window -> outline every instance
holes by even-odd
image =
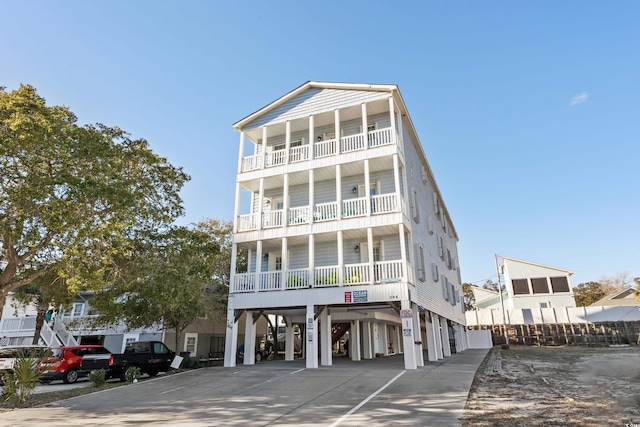
[[[528,283],[527,279],[512,279],[512,284],[514,295],[519,295],[530,294],[529,290]]]
[[[184,351],[189,353],[190,356],[194,357],[196,352],[197,338],[197,333],[186,333],[185,336]]]
[[[432,263],[432,277],[434,281],[435,282],[437,282],[439,280],[439,276],[438,265],[434,263]]]
[[[424,249],[422,245],[417,245],[417,261],[418,275],[418,279],[422,281],[425,281],[426,275],[425,268]]]
[[[290,148],[298,147],[302,145],[303,143],[303,139],[297,139],[299,140],[291,141],[290,144]],[[286,143],[284,144],[273,145],[273,151],[278,151],[287,149],[286,148]]]
[[[539,302],[540,309],[541,308],[549,308],[551,307],[551,303],[549,302]]]
[[[547,280],[546,278],[532,278],[531,280],[533,293],[536,294],[545,293],[549,293],[549,289],[548,285]]]
[[[168,354],[170,351],[163,343],[157,342],[153,344],[154,346],[154,353],[157,354]]]
[[[126,338],[125,343],[125,345],[128,345],[132,343],[137,341],[137,339],[135,338]]]
[[[76,317],[81,316],[83,315],[84,307],[84,303],[74,303],[73,306],[72,315],[71,313],[72,317]]]
[[[450,269],[452,269],[452,261],[451,254],[449,249],[447,249],[447,267]]]
[[[335,131],[331,131],[333,132],[327,132],[323,133],[322,138],[323,141],[330,140],[336,139],[335,138]]]
[[[443,291],[443,297],[447,302],[449,299],[449,283],[445,276],[443,274],[442,276],[442,282],[441,280]]]
[[[550,278],[551,282],[551,285],[553,293],[564,292],[570,292],[569,286],[568,282],[567,277],[552,277]]]
[[[444,253],[444,245],[442,237],[438,237],[438,245],[439,255],[442,260],[446,259],[445,258]]]

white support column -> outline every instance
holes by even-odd
[[[315,258],[315,236],[310,233],[308,243],[308,256],[309,278],[309,286],[311,287],[315,284],[314,280]]]
[[[365,158],[364,163],[364,170],[365,186],[366,208],[366,215],[369,216],[371,215],[371,186],[369,172],[370,172],[369,165],[369,160]]]
[[[436,356],[438,360],[442,359],[444,358],[443,347],[440,317],[436,314],[432,312],[432,321],[435,340],[435,344]]]
[[[402,197],[404,198],[406,207],[408,210],[410,205],[408,200],[409,194],[409,189],[407,188],[409,184],[408,184],[406,172],[406,164],[402,169],[402,177],[404,185]]]
[[[396,334],[397,352],[399,354],[404,353],[401,325],[397,327],[396,328]]]
[[[288,250],[288,240],[285,236],[282,240],[282,249],[281,255],[282,259],[281,280],[281,289],[286,289],[287,285],[287,279],[289,267]]]
[[[389,96],[389,106],[390,114],[391,128],[392,138],[397,141],[396,137],[397,133],[396,130],[395,109],[393,97],[392,95],[390,98]]]
[[[412,302],[413,313],[414,341],[414,346],[416,365],[418,367],[424,366],[423,347],[422,341],[421,326],[421,322],[419,310],[416,304]]]
[[[336,154],[340,154],[342,150],[341,149],[340,127],[340,113],[338,109],[337,108],[334,112],[335,125],[334,129],[335,133],[336,145]]]
[[[337,231],[337,236],[338,270],[338,280],[339,286],[344,286],[344,254],[343,235],[341,230]]]
[[[255,346],[256,340],[256,330],[255,325],[253,321],[253,311],[246,311],[245,324],[244,356],[244,365],[251,365],[255,364],[255,356],[256,350]]]
[[[449,333],[446,318],[442,317],[440,319],[442,336],[443,346],[443,353],[445,357],[450,357],[451,355],[450,347],[449,342]]]
[[[236,367],[237,343],[238,325],[235,321],[235,310],[229,307],[227,311],[227,315],[226,332],[225,343],[224,366],[227,367]],[[229,304],[231,307],[231,300]]]
[[[237,252],[237,245],[236,243],[232,243],[231,258],[230,280],[229,286],[230,288],[230,294],[231,292],[232,294],[235,289],[234,285],[236,272]]]
[[[294,342],[295,338],[293,324],[289,319],[286,324],[285,333],[285,361],[294,361],[294,350],[295,350],[294,346]],[[273,350],[276,351],[276,349]]]
[[[261,143],[262,149],[262,159],[260,168],[264,170],[266,163],[266,157],[267,137],[267,127],[263,125],[262,132],[262,145]]]
[[[370,279],[369,283],[374,285],[375,281],[375,276],[374,272],[375,270],[374,249],[373,232],[372,227],[367,227],[367,245],[369,265],[369,273]]]
[[[245,141],[245,135],[244,131],[240,131],[240,139],[238,161],[238,173],[242,173],[242,167],[244,155]]]
[[[360,320],[351,320],[351,327],[349,333],[349,355],[352,361],[361,361],[360,336]]]
[[[394,183],[394,191],[397,196],[397,197],[401,197],[400,189],[401,191],[400,182],[400,171],[398,155],[397,154],[393,154],[392,159],[393,157],[393,161]],[[397,203],[401,202],[398,199]]]
[[[376,354],[381,352],[380,345],[380,326],[379,324],[374,322],[371,325],[372,348],[373,358]]]
[[[404,147],[403,130],[404,129],[402,113],[398,110],[397,119],[397,139],[396,144],[398,144],[403,148],[400,150],[404,151]]]
[[[315,204],[314,200],[315,200],[314,172],[314,169],[309,169],[308,176],[308,183],[309,181],[308,188],[309,193],[308,195],[309,205],[308,222],[313,225],[314,220]]]
[[[322,366],[332,366],[332,339],[331,320],[331,316],[329,315],[328,308],[325,308],[319,317],[320,323],[320,338],[321,342],[320,344],[321,360],[320,362]]]
[[[400,222],[399,227],[399,238],[400,248],[402,275],[403,281],[408,281],[407,266],[407,259],[406,248],[405,237],[404,224]]]
[[[389,344],[390,340],[388,334],[388,325],[386,324],[380,324],[379,327],[381,331],[380,345],[383,353],[386,356],[390,355],[389,354]]]
[[[233,233],[237,233],[238,229],[239,214],[240,206],[240,197],[241,187],[239,183],[236,183],[235,195],[234,204],[234,212],[233,229]]]
[[[318,368],[318,341],[317,320],[315,320],[315,310],[314,305],[307,305],[306,316],[306,335],[305,339],[306,355],[306,368]]]
[[[366,103],[362,103],[361,105],[362,117],[362,130],[364,141],[364,145],[365,149],[369,149],[368,127],[367,112],[367,108]]]
[[[363,348],[363,359],[373,359],[373,344],[371,327],[371,323],[367,321],[362,322],[363,328],[362,327]]]
[[[283,189],[283,226],[288,228],[289,222],[289,207],[290,203],[289,196],[289,174],[285,173],[283,178],[284,182]]]
[[[291,129],[290,122],[288,119],[285,124],[285,155],[285,164],[289,164],[290,155],[291,133]]]
[[[310,114],[309,119],[309,125],[308,123],[309,131],[308,137],[309,141],[309,160],[313,160],[315,156],[315,149],[314,128],[314,116]]]
[[[431,319],[431,315],[429,311],[425,311],[425,319],[427,346],[427,353],[429,361],[438,361],[437,352],[437,348],[436,339],[434,331],[434,326]]]
[[[409,311],[411,312],[411,317],[401,317],[403,331],[402,332],[403,337],[404,355],[405,369],[417,369],[416,357],[416,353],[414,349],[416,341],[414,337],[415,331],[413,319],[413,314],[410,300],[401,300],[401,308],[402,312]]]
[[[256,250],[256,255],[255,278],[255,287],[254,292],[258,292],[260,288],[261,283],[260,283],[262,263],[263,252],[263,243],[261,239],[256,242],[257,247]]]
[[[258,206],[257,217],[256,222],[257,220],[257,227],[260,231],[263,227],[263,217],[264,195],[264,179],[265,178],[261,177],[259,183]]]
[[[337,212],[336,219],[341,221],[342,217],[342,191],[341,172],[341,168],[340,164],[336,164],[336,202],[337,206],[336,208]]]

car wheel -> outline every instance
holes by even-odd
[[[137,367],[135,366],[127,366],[129,367],[125,367],[122,372],[120,378],[121,382],[123,382],[127,381],[127,372],[129,372],[129,370],[134,369]]]
[[[63,382],[67,384],[74,383],[77,381],[78,377],[78,371],[74,369],[70,369],[70,370],[66,372],[63,378]]]

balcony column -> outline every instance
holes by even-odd
[[[320,345],[321,355],[321,359],[320,363],[324,366],[332,366],[332,338],[331,317],[327,307],[322,312],[319,317],[321,331],[320,332],[320,337],[321,341]]]
[[[335,125],[334,130],[335,128],[336,151],[337,156],[338,155],[342,152],[341,148],[340,127],[340,113],[338,109],[334,110]]]
[[[414,337],[416,333],[413,318],[413,312],[412,317],[404,318],[406,317],[401,318],[403,333],[403,339],[404,357],[405,369],[417,369],[416,357],[416,353],[414,349],[416,340]],[[401,300],[401,308],[402,312],[408,311],[412,311],[412,303],[408,300]]]
[[[308,257],[309,279],[309,286],[312,287],[315,283],[315,276],[314,272],[315,266],[315,238],[313,234],[310,234],[308,244]]]
[[[360,320],[351,320],[351,327],[349,333],[349,355],[352,361],[361,361],[360,334]]]
[[[282,263],[281,276],[282,274],[281,281],[282,279],[281,285],[281,289],[285,289],[287,285],[287,279],[289,267],[288,252],[288,240],[285,236],[282,240],[282,250],[281,255]]]
[[[396,122],[395,117],[396,119],[394,100],[393,101],[393,96],[389,96],[389,111],[390,115],[391,133],[391,139],[397,143],[396,133]]]
[[[305,342],[306,368],[318,368],[318,342],[317,321],[315,318],[315,308],[313,304],[306,306],[306,337]]]
[[[287,227],[289,224],[289,174],[285,172],[284,176],[283,197],[283,222],[282,226]]]
[[[308,137],[309,141],[309,159],[312,160],[314,159],[315,155],[314,124],[314,116],[310,114],[309,119],[309,125],[308,123],[309,131]]]
[[[240,131],[240,138],[238,162],[238,173],[242,173],[242,167],[244,156],[245,139],[245,135],[244,131]]]
[[[421,320],[419,310],[416,304],[412,302],[413,314],[414,336],[414,344],[413,349],[415,352],[416,367],[420,367],[424,366],[423,346],[422,339],[421,324]]]
[[[235,195],[234,204],[234,216],[233,229],[233,233],[237,233],[238,229],[239,216],[240,202],[240,194],[241,188],[239,183],[236,183]]]
[[[339,286],[344,286],[344,256],[343,239],[343,235],[341,230],[337,232],[337,238],[338,260],[338,280]]]
[[[260,276],[261,276],[262,261],[263,253],[262,254],[263,247],[262,240],[258,240],[256,244],[257,244],[256,255],[255,278],[255,287],[254,292],[258,292],[261,286]]]
[[[403,128],[404,128],[402,116],[401,112],[398,112],[397,117],[398,118],[397,123],[397,140],[395,143],[401,146],[401,151],[404,152],[403,147],[404,147],[403,142],[404,141],[403,136]]]
[[[401,266],[401,274],[404,282],[408,282],[407,271],[407,258],[405,242],[405,237],[404,224],[400,222],[399,227],[399,240],[400,244]]]
[[[402,178],[404,185],[404,190],[402,195],[401,195],[405,202],[405,206],[408,208],[410,206],[408,198],[409,197],[409,193],[407,177],[406,172],[406,167],[402,167]]]
[[[438,360],[436,348],[436,339],[434,331],[434,328],[431,317],[431,312],[425,310],[425,314],[426,338],[427,342],[426,342],[428,361],[436,361]]]
[[[288,119],[285,124],[285,152],[285,164],[289,164],[290,159],[291,131],[290,121]]]
[[[261,163],[260,168],[263,169],[265,168],[266,160],[267,134],[267,127],[263,125],[262,132],[262,136],[261,153],[262,159]]]
[[[374,285],[375,281],[375,267],[374,252],[373,231],[371,227],[367,227],[367,239],[369,267],[369,283]]]
[[[393,154],[392,158],[393,160],[394,183],[394,191],[396,194],[396,198],[399,198],[401,189],[400,184],[400,172],[398,154]],[[396,203],[399,203],[399,200],[396,200]]]
[[[441,316],[440,320],[443,345],[443,353],[445,357],[450,357],[451,355],[451,351],[449,343],[449,330],[448,326],[447,319]]]
[[[237,338],[238,332],[238,324],[235,320],[235,311],[232,307],[232,303],[230,298],[227,314],[225,345],[224,364],[225,367],[236,367]]]
[[[285,323],[286,326],[285,331],[285,361],[293,361],[295,354],[294,355],[295,347],[295,337],[293,325],[290,319],[287,319]]]
[[[370,171],[369,160],[365,158],[364,163],[364,173],[365,181],[366,215],[369,216],[371,215],[371,190],[370,175]]]
[[[308,197],[309,202],[308,223],[313,225],[314,219],[314,213],[315,209],[314,198],[314,170],[309,168],[308,177],[308,183],[309,181],[308,188],[309,192]]]
[[[253,311],[246,311],[245,324],[244,356],[244,360],[243,361],[244,365],[255,365],[255,355],[256,351],[255,347],[256,341],[256,330],[253,315]]]
[[[336,201],[337,205],[336,210],[336,219],[341,221],[342,217],[342,212],[343,208],[342,203],[342,199],[341,168],[340,164],[336,164]]]
[[[235,277],[236,273],[237,251],[237,245],[236,243],[232,243],[231,254],[231,261],[230,282],[230,288],[232,293],[235,289]]]
[[[258,199],[258,203],[257,220],[256,218],[257,225],[257,229],[260,230],[263,228],[263,222],[264,224],[263,217],[264,195],[264,178],[260,178],[259,187]]]
[[[369,148],[368,122],[367,119],[367,108],[366,103],[362,103],[361,105],[362,115],[362,132],[364,141],[364,146],[365,150]]]

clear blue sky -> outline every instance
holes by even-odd
[[[493,253],[575,271],[573,285],[628,271],[630,277],[640,276],[640,1],[461,1],[457,2],[301,1],[28,1],[0,0],[0,84],[13,91],[22,82],[35,86],[48,103],[68,105],[82,124],[100,122],[127,130],[134,137],[147,138],[153,150],[182,167],[193,177],[182,193],[186,208],[185,224],[208,217],[232,219],[238,136],[230,125],[308,80],[398,84],[460,238],[458,246],[463,281],[480,282],[495,275]]]

